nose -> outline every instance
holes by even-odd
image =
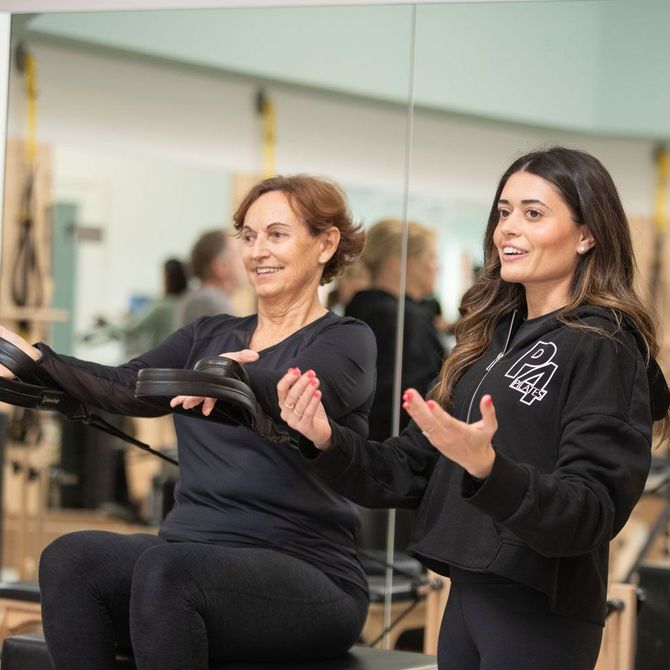
[[[502,235],[506,237],[510,237],[514,236],[518,234],[518,221],[515,212],[510,212],[506,218],[500,218],[498,224],[498,229]]]
[[[260,234],[255,237],[255,238],[252,244],[248,247],[250,256],[253,259],[265,258],[268,254],[266,235]]]

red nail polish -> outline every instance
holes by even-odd
[[[308,378],[313,379],[315,376],[316,378],[316,373],[312,370],[308,370],[306,374],[307,374]]]
[[[485,400],[485,404],[490,407],[491,405],[492,407],[492,397],[489,395]]]
[[[295,376],[300,376],[301,373],[299,368],[294,368],[293,367],[292,372]]]
[[[313,395],[314,397],[314,398],[318,399],[322,396],[321,395],[320,391],[316,390]]]
[[[310,385],[314,387],[317,386],[317,382],[316,379],[311,379],[310,381]]]
[[[434,401],[430,400],[427,403],[428,408],[431,410],[435,409],[437,405],[436,404]]]

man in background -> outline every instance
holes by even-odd
[[[235,314],[230,295],[238,289],[242,280],[242,272],[238,255],[234,253],[237,241],[224,231],[217,229],[203,233],[193,247],[191,253],[191,270],[199,285],[190,289],[184,297],[177,313],[176,327],[180,327],[189,323],[200,317],[224,313]]]

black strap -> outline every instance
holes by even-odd
[[[68,420],[84,423],[123,440],[141,449],[173,464],[178,465],[177,461],[120,430],[95,413],[89,411],[84,404],[55,386],[49,374],[23,351],[4,338],[0,338],[0,363],[10,370],[19,381],[0,379],[0,401],[29,409],[57,411]]]

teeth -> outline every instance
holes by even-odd
[[[256,271],[257,274],[266,274],[278,272],[279,268],[257,268]]]
[[[506,254],[510,254],[521,255],[527,253],[524,251],[520,250],[513,247],[505,246],[507,247],[503,247],[503,252]]]

